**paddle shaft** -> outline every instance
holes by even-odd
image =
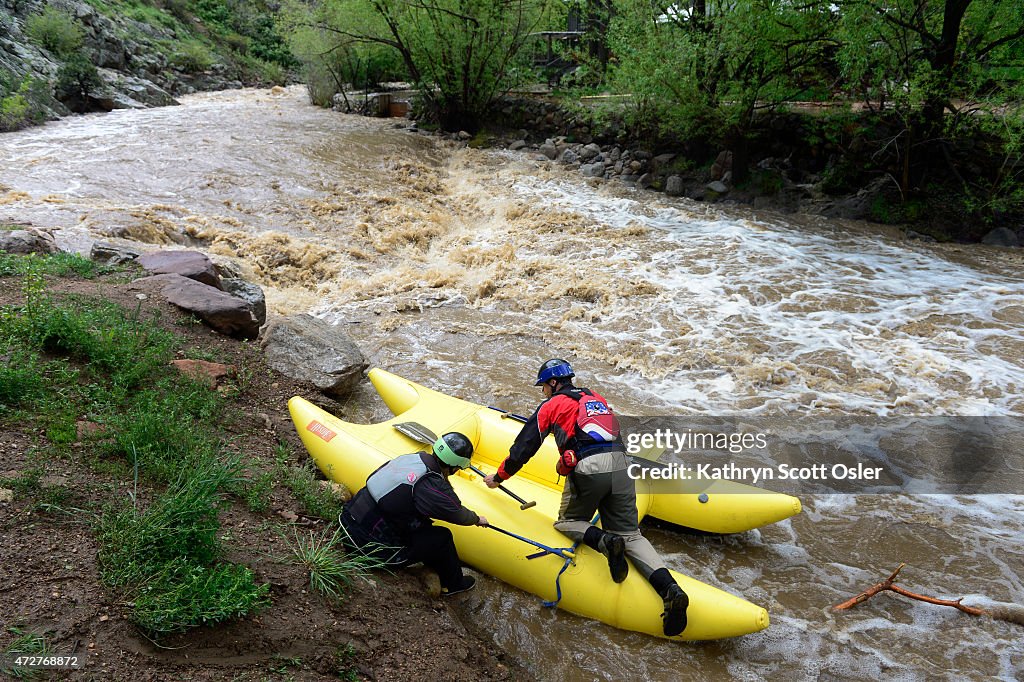
[[[428,428],[415,422],[405,422],[392,425],[394,428],[404,435],[418,442],[425,444],[433,444],[437,439],[436,435]],[[520,509],[525,510],[537,505],[536,501],[527,501],[506,488],[499,485],[499,489],[506,493],[520,503]],[[482,477],[486,477],[486,474],[470,463],[469,468]]]
[[[575,553],[570,549],[553,548],[533,540],[493,525],[488,524],[486,527],[508,536],[515,538],[532,545],[547,552],[561,557],[565,559],[570,559],[575,558]]]
[[[525,510],[537,505],[536,501],[527,501],[510,490],[499,484],[498,489],[499,489],[520,503],[520,509]],[[469,465],[469,468],[475,473],[482,477],[486,477],[485,473],[473,465]]]
[[[528,418],[493,406],[487,406],[491,409],[500,412],[503,418],[509,418],[519,422],[524,423],[528,422]]]

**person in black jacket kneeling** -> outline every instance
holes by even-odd
[[[369,476],[365,485],[344,508],[340,520],[352,543],[359,549],[392,565],[401,566],[422,562],[438,573],[444,596],[469,591],[475,584],[475,578],[464,575],[450,529],[431,523],[435,519],[458,525],[487,525],[487,519],[463,506],[447,478],[453,473],[469,465],[474,446],[462,433],[451,432],[443,435],[433,444],[432,453],[418,452],[397,457],[384,464]]]

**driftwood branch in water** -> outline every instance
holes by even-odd
[[[913,599],[933,604],[952,607],[973,616],[994,615],[983,609],[966,606],[961,603],[963,598],[955,600],[944,600],[911,592],[894,584],[895,579],[906,564],[902,563],[886,580],[876,584],[849,600],[832,608],[837,611],[849,609],[863,602],[882,591],[891,591]]]

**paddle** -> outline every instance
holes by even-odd
[[[394,423],[394,428],[401,433],[414,440],[423,444],[432,445],[437,439],[436,435],[428,428],[421,424],[413,422]],[[499,489],[520,503],[520,510],[526,510],[537,505],[536,501],[527,501],[503,486],[499,485]],[[485,473],[470,463],[469,468],[482,477],[486,477]]]
[[[499,412],[502,414],[502,418],[507,418],[524,423],[528,422],[528,418],[493,406],[487,406],[491,409]]]
[[[511,537],[515,538],[539,548],[545,552],[556,555],[564,559],[570,560],[575,559],[575,553],[572,549],[566,548],[553,548],[536,541],[492,525],[488,524],[486,527]],[[540,553],[535,556],[542,556]],[[530,556],[529,558],[534,558],[534,556]]]

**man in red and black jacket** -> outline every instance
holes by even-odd
[[[575,541],[580,541],[607,556],[612,579],[619,584],[628,574],[627,555],[664,600],[663,629],[666,636],[676,636],[686,628],[688,599],[648,540],[639,531],[634,481],[627,475],[628,460],[616,422],[606,401],[593,391],[573,386],[574,371],[566,360],[552,359],[544,363],[538,373],[536,385],[541,386],[545,399],[524,425],[496,473],[485,478],[485,483],[492,488],[516,474],[539,449],[548,433],[553,435],[561,456],[558,466],[559,473],[567,476],[555,528]],[[595,511],[600,513],[601,529],[591,523]]]

